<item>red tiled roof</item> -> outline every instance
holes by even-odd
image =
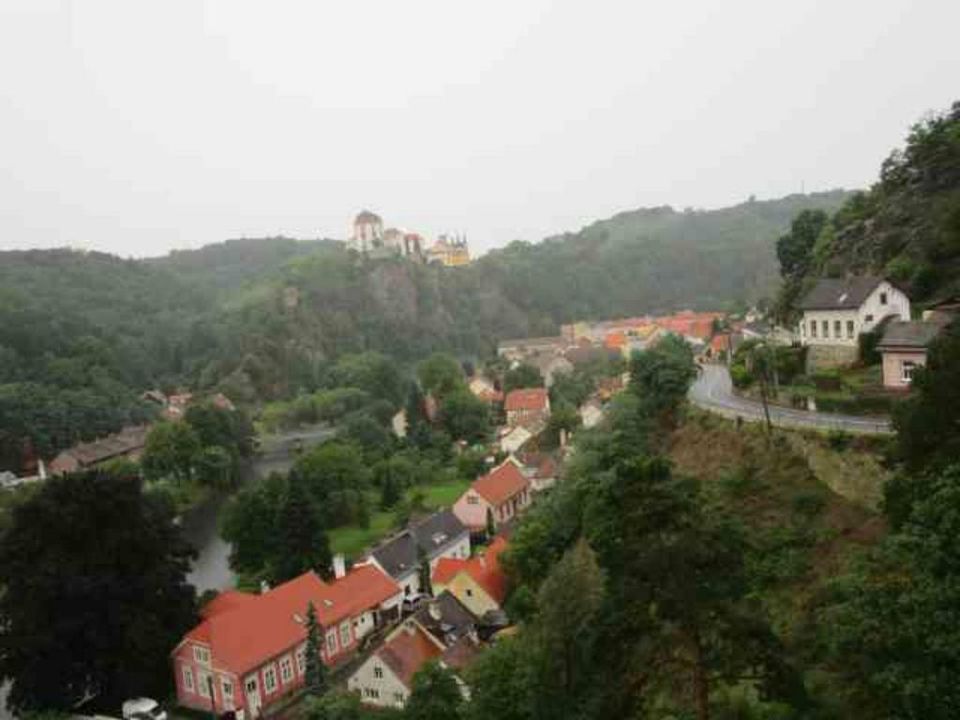
[[[505,409],[507,412],[519,410],[541,410],[546,408],[548,400],[547,390],[544,388],[527,388],[513,390],[506,395],[505,404]]]
[[[626,335],[622,332],[611,332],[606,335],[604,342],[605,346],[612,349],[617,348],[623,348],[626,344]]]
[[[403,683],[407,688],[411,688],[413,676],[420,670],[425,663],[441,655],[443,651],[419,626],[413,625],[409,628],[405,628],[376,653]]]
[[[206,619],[234,609],[246,603],[255,601],[257,596],[251,594],[233,590],[228,590],[220,593],[205,605],[200,611],[200,616]]]
[[[508,459],[489,473],[477,479],[471,486],[473,490],[483,497],[492,505],[497,506],[520,492],[527,487],[528,482],[514,462]]]
[[[730,334],[718,334],[713,337],[709,346],[715,351],[723,351],[729,349],[730,338]]]
[[[484,555],[478,555],[467,560],[443,557],[439,560],[433,572],[432,578],[433,582],[439,585],[445,585],[462,572],[467,572],[474,581],[498,604],[502,603],[506,596],[507,578],[499,564],[499,555],[506,549],[508,544],[505,538],[498,536],[488,547]]]
[[[399,592],[399,587],[375,566],[365,565],[354,569],[344,577],[328,584],[311,571],[289,581],[261,595],[247,595],[231,592],[224,600],[216,599],[202,613],[206,619],[183,638],[209,644],[216,666],[241,674],[303,641],[305,635],[304,622],[309,602],[313,602],[320,626],[330,627],[367,609],[374,607]]]

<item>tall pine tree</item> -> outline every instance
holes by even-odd
[[[309,601],[306,616],[306,628],[307,632],[305,652],[305,690],[310,695],[319,696],[328,690],[328,681],[325,666],[320,656],[321,646],[320,630],[317,620],[315,606]]]
[[[276,555],[271,563],[271,575],[274,583],[280,583],[295,577],[309,570],[313,570],[326,577],[329,577],[332,560],[328,539],[324,530],[321,514],[311,501],[302,483],[291,477],[278,519],[280,536]]]

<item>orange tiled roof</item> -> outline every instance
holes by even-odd
[[[381,659],[403,683],[407,688],[411,688],[414,675],[429,661],[441,655],[443,651],[420,627],[414,624],[411,628],[403,630],[376,652]]]
[[[462,572],[466,572],[498,604],[502,603],[506,596],[507,580],[505,573],[499,563],[499,556],[508,546],[507,540],[499,535],[490,545],[484,555],[475,556],[467,560],[443,557],[439,560],[433,572],[433,582],[440,585],[445,585]]]
[[[216,666],[239,674],[259,665],[302,641],[305,637],[305,620],[308,604],[313,602],[320,626],[327,628],[381,603],[399,592],[399,587],[373,564],[355,568],[344,577],[328,584],[311,571],[289,581],[261,595],[246,595],[242,593],[231,593],[223,600],[213,600],[214,608],[203,608],[205,620],[186,634],[184,640],[195,640],[209,645]]]
[[[512,390],[506,395],[505,402],[505,411],[530,410],[542,410],[546,408],[548,400],[547,390],[544,388],[527,388]]]
[[[529,483],[514,462],[508,459],[489,473],[477,479],[472,485],[472,489],[484,498],[492,505],[497,506],[526,488]]]

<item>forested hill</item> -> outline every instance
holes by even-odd
[[[102,253],[61,250],[0,253],[0,468],[17,465],[27,438],[41,456],[144,418],[145,409],[137,398],[144,389],[155,386],[221,389],[241,403],[288,396],[321,384],[333,359],[348,352],[379,351],[407,363],[440,348],[467,356],[486,356],[503,337],[555,333],[562,321],[625,315],[686,307],[719,307],[755,300],[775,285],[775,239],[802,208],[837,209],[847,193],[836,191],[767,201],[751,201],[723,210],[678,212],[665,207],[624,213],[573,233],[534,244],[516,242],[462,269],[427,267],[402,260],[367,260],[347,251],[341,243],[280,238],[230,241],[147,261],[124,260]]]
[[[888,276],[906,289],[914,302],[922,304],[960,293],[960,102],[955,102],[951,109],[927,118],[913,126],[903,149],[894,150],[881,166],[879,180],[867,191],[854,194],[835,214],[805,213],[779,244],[784,281],[778,304],[784,318],[794,315],[796,300],[820,277],[838,277],[869,272]]]
[[[577,232],[549,238],[540,244],[515,243],[484,258],[474,269],[497,280],[504,292],[532,310],[559,321],[588,317],[608,317],[689,307],[704,309],[751,302],[774,293],[777,264],[774,240],[797,213],[805,209],[819,209],[830,212],[840,207],[852,193],[840,190],[803,195],[797,194],[774,200],[758,201],[753,199],[725,209],[677,211],[668,206],[630,211],[594,223]]]

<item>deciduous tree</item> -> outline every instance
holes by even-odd
[[[80,700],[91,697],[103,708],[116,708],[124,698],[145,695],[164,698],[169,688],[169,651],[194,621],[194,591],[185,579],[192,553],[173,522],[173,509],[159,496],[143,494],[139,479],[94,472],[86,475],[51,477],[35,494],[12,510],[12,524],[0,543],[0,572],[5,586],[0,598],[0,674],[13,682],[8,702],[19,713],[42,709],[70,710]]]

